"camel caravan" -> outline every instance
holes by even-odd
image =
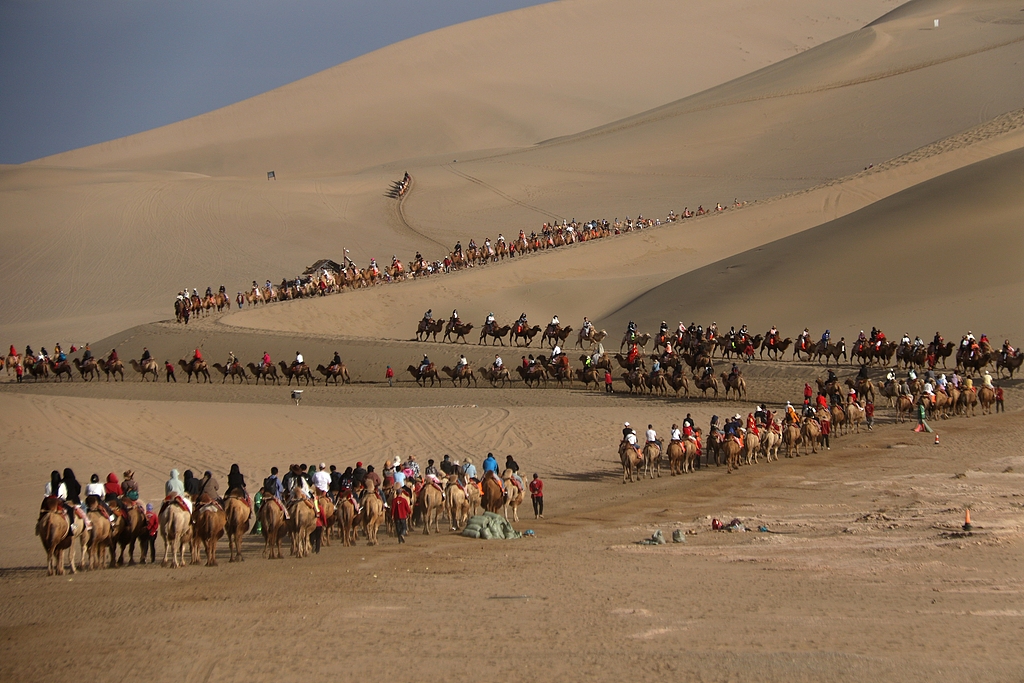
[[[342,265],[329,259],[321,259],[309,267],[300,275],[291,279],[283,278],[278,285],[267,279],[262,285],[255,280],[248,286],[231,297],[223,285],[215,292],[209,286],[202,295],[197,288],[180,290],[174,301],[175,322],[186,324],[193,318],[231,310],[233,301],[238,309],[272,303],[319,296],[433,275],[451,273],[462,269],[500,262],[504,259],[626,233],[638,231],[724,210],[720,203],[717,210],[704,210],[702,206],[695,213],[686,208],[681,215],[671,211],[665,219],[646,219],[641,215],[635,219],[593,220],[586,222],[562,220],[542,223],[538,232],[527,233],[521,229],[517,238],[508,241],[500,232],[493,243],[488,236],[479,246],[473,238],[464,249],[460,240],[447,255],[440,259],[428,260],[418,251],[407,266],[395,256],[387,267],[380,267],[373,257],[365,268],[358,267],[348,256],[349,251],[345,248]],[[402,200],[412,188],[413,180],[407,172],[401,181],[395,181],[384,195]]]
[[[163,541],[162,566],[175,568],[203,563],[208,567],[217,566],[221,539],[227,540],[229,562],[244,562],[247,535],[262,535],[263,558],[283,560],[282,543],[288,537],[291,557],[304,558],[337,540],[345,547],[358,543],[361,535],[368,545],[379,545],[381,532],[402,542],[409,528],[422,528],[423,535],[442,533],[442,523],[450,533],[464,530],[470,518],[484,511],[503,514],[507,521],[519,522],[518,508],[526,498],[527,486],[510,454],[502,471],[491,453],[482,463],[482,477],[469,457],[461,464],[446,457],[437,468],[431,459],[422,473],[414,455],[403,463],[398,457],[385,461],[379,473],[360,462],[340,473],[336,467],[292,465],[281,479],[275,467],[254,496],[250,495],[238,465],[232,465],[224,495],[215,476],[209,471],[197,478],[189,469],[181,479],[177,470],[171,470],[161,502],[143,505],[133,471],[126,471],[121,480],[112,472],[102,484],[96,474],[84,490],[71,469],[51,473],[35,530],[47,555],[47,575],[63,575],[68,564],[73,574],[80,568],[92,570],[136,565],[136,547],[140,550],[139,564],[155,563],[157,537]]]

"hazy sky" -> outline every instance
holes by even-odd
[[[17,163],[134,133],[200,114],[245,99],[408,37],[467,20],[537,4],[544,0],[0,0],[0,163]]]

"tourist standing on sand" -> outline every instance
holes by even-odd
[[[538,474],[534,472],[533,478],[529,486],[532,501],[535,514],[535,519],[544,519],[543,510],[544,505],[543,496],[543,483]]]
[[[408,489],[403,486],[399,490],[392,503],[392,512],[395,525],[396,535],[400,544],[405,542],[405,536],[407,532],[407,521],[411,514],[411,507],[408,496]]]
[[[387,365],[385,376],[388,382],[389,387],[393,386],[394,371],[390,365]]]

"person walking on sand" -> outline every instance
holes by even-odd
[[[394,371],[390,365],[387,365],[385,376],[388,382],[389,387],[393,386]]]
[[[400,544],[405,543],[405,537],[407,533],[407,527],[408,519],[411,515],[411,507],[408,495],[408,489],[403,485],[399,490],[392,503],[392,512],[395,525],[396,535]]]
[[[535,514],[535,519],[544,519],[543,511],[544,507],[543,492],[543,483],[538,474],[534,472],[533,478],[529,486],[532,501]]]
[[[926,421],[927,409],[923,403],[919,403],[917,407],[918,411],[918,424],[914,429],[915,432],[923,432],[932,433],[933,431]]]
[[[172,379],[176,384],[176,379],[174,370],[174,366],[169,360],[165,360],[164,368],[165,368],[166,381],[171,383]]]

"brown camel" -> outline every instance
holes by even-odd
[[[738,469],[740,465],[740,456],[744,450],[744,446],[734,438],[726,436],[723,440],[719,449],[728,467],[727,471],[730,472],[735,469]]]
[[[204,378],[204,382],[211,382],[209,371],[207,365],[204,361],[196,359],[188,362],[184,359],[180,359],[178,364],[186,374],[189,384],[194,374],[198,384],[200,376]]]
[[[18,354],[10,354],[4,357],[4,366],[8,375],[11,373],[11,369],[16,367],[17,365],[21,364],[21,356]]]
[[[516,370],[526,385],[530,387],[535,383],[539,386],[542,380],[546,386],[547,380],[547,374],[543,366],[539,365],[535,365],[528,368],[525,368],[519,365]]]
[[[432,337],[433,341],[436,342],[436,337],[438,333],[440,333],[444,326],[444,321],[440,320],[432,321],[428,322],[423,320],[420,320],[415,338],[419,341],[427,341],[428,337]]]
[[[100,376],[100,372],[96,360],[92,359],[83,363],[79,358],[73,359],[73,364],[79,372],[83,380],[88,381],[94,378],[98,380]]]
[[[308,498],[300,497],[290,502],[288,506],[289,517],[288,528],[291,535],[291,555],[300,558],[307,557],[312,549],[310,538],[316,527],[316,513],[313,502]]]
[[[106,512],[100,507],[98,496],[90,496],[86,498],[87,516],[91,524],[91,531],[88,537],[87,549],[88,553],[88,561],[82,564],[92,570],[100,569],[105,566],[107,554],[111,549],[112,538],[111,533],[111,524]]]
[[[281,548],[281,540],[287,530],[284,506],[278,499],[264,491],[264,499],[259,511],[259,518],[261,530],[265,541],[263,555],[269,559],[283,559]]]
[[[232,492],[224,500],[225,530],[228,538],[230,558],[228,562],[244,561],[242,550],[242,541],[250,526],[249,521],[252,511],[248,503],[239,494]]]
[[[682,442],[673,440],[668,444],[667,453],[671,476],[682,475],[686,471],[686,451]]]
[[[717,400],[718,395],[718,380],[712,375],[709,376],[700,378],[695,380],[695,386],[702,391],[702,396],[707,399],[707,390],[712,389]]]
[[[1009,373],[1010,380],[1012,379],[1016,371],[1019,370],[1024,360],[1024,353],[1019,353],[1015,356],[1008,357],[1004,359],[1001,353],[999,358],[996,362],[997,375],[1001,377],[1004,369]]]
[[[250,362],[246,366],[255,378],[257,386],[261,377],[264,381],[265,386],[268,383],[268,379],[272,379],[276,384],[279,384],[279,376],[277,372],[277,367],[273,365],[265,366],[262,363],[258,366]]]
[[[640,468],[644,461],[644,455],[627,441],[624,438],[620,443],[619,448],[619,455],[623,470],[623,484],[625,484],[628,476],[629,481],[632,482],[642,478],[640,475]]]
[[[785,351],[792,345],[793,340],[788,337],[781,341],[777,339],[773,340],[767,338],[760,344],[759,355],[763,360],[765,350],[768,351],[769,358],[777,361],[781,359]]]
[[[42,512],[36,526],[36,534],[40,538],[47,556],[47,576],[64,575],[64,551],[71,547],[73,539],[69,532],[69,525],[67,517],[62,510],[53,509]]]
[[[533,338],[543,329],[538,325],[531,327],[525,327],[521,330],[517,330],[515,326],[512,331],[512,335],[510,343],[515,343],[517,347],[522,345],[518,342],[521,339],[525,340],[525,346],[528,347],[531,345]]]
[[[335,516],[336,508],[333,502],[328,495],[321,491],[316,490],[317,498],[317,505],[320,511],[321,517],[324,523],[322,535],[322,543],[327,546],[330,546],[330,530]]]
[[[992,413],[992,408],[996,400],[996,393],[994,389],[983,386],[977,390],[977,399],[981,405],[983,415]]]
[[[584,342],[586,342],[587,347],[591,347],[595,344],[601,343],[607,336],[607,332],[604,330],[597,331],[591,328],[588,336],[583,329],[580,330],[575,348],[584,348]]]
[[[434,386],[435,379],[440,387],[442,381],[435,366],[431,363],[429,366],[421,371],[418,366],[409,365],[407,369],[419,385],[425,387],[427,379],[430,379],[430,385]]]
[[[496,368],[492,367],[482,371],[484,378],[489,380],[492,386],[496,386],[499,381],[503,389],[507,382],[510,386],[513,380],[507,367],[503,366],[500,368]]]
[[[761,441],[758,435],[748,431],[744,436],[744,442],[745,464],[749,465],[756,464],[761,448]]]
[[[542,347],[546,341],[551,349],[556,345],[562,346],[566,340],[572,332],[572,326],[567,326],[563,328],[559,325],[553,330],[549,328],[544,331],[541,342]]]
[[[973,386],[971,390],[965,390],[961,392],[957,400],[955,400],[955,412],[962,412],[965,417],[974,416],[978,402],[978,388]],[[989,390],[993,392],[993,402],[994,400],[994,390]]]
[[[661,475],[661,462],[662,458],[661,449],[658,443],[654,442],[646,442],[642,452],[644,460],[644,474],[654,480],[656,471],[658,479]]]
[[[478,345],[483,344],[488,336],[491,338],[491,345],[493,346],[494,342],[497,341],[504,347],[504,338],[508,336],[512,328],[508,324],[500,327],[495,327],[492,329],[483,328],[479,338]]]
[[[731,392],[735,393],[737,400],[746,397],[746,390],[745,381],[741,375],[728,375],[724,372],[720,374],[725,391],[726,400]]]
[[[140,362],[133,359],[129,361],[132,368],[141,375],[143,381],[148,381],[147,376],[152,373],[154,383],[159,379],[159,368],[158,363],[152,359]]]
[[[432,522],[435,533],[439,533],[439,521],[444,505],[443,494],[439,486],[427,480],[422,486],[416,497],[413,507],[418,513],[424,524],[424,534],[429,535]]]
[[[448,366],[442,367],[442,372],[447,375],[455,387],[456,381],[461,388],[465,380],[467,388],[471,380],[473,385],[477,387],[477,379],[473,370],[467,365],[453,369]]]
[[[357,524],[356,503],[349,495],[344,495],[339,498],[339,502],[336,508],[335,515],[341,531],[341,539],[344,546],[348,547],[355,544],[356,540],[356,528]]]
[[[30,359],[25,359],[23,362],[24,371],[36,381],[41,377],[48,380],[49,378],[49,365],[44,361],[33,361]]]
[[[815,419],[805,418],[801,427],[801,437],[804,447],[804,454],[807,455],[806,450],[809,443],[813,453],[817,453],[817,449],[822,439],[820,425]]]
[[[586,388],[590,388],[590,384],[594,384],[595,389],[600,389],[604,378],[604,373],[599,371],[592,367],[590,368],[582,368],[575,370],[576,379],[585,384]]]
[[[315,384],[315,378],[312,374],[308,365],[303,363],[293,367],[288,365],[283,361],[279,361],[278,366],[281,368],[283,376],[287,378],[287,384],[289,387],[293,377],[298,387],[301,380],[305,380],[307,386],[311,384]]]
[[[782,437],[782,442],[786,448],[786,457],[791,458],[795,452],[796,457],[800,457],[799,449],[802,439],[801,425],[789,423],[783,428]]]
[[[184,559],[186,544],[190,545],[192,536],[191,517],[191,511],[184,505],[176,500],[172,501],[165,501],[158,515],[160,533],[164,543],[165,549],[162,566],[167,567],[169,562],[168,556],[170,553],[170,563],[173,568],[178,568],[186,564]]]
[[[351,380],[345,365],[325,367],[319,363],[316,370],[325,377],[325,384],[329,384],[333,378],[335,385],[351,383]]]
[[[762,429],[761,438],[761,449],[766,457],[766,462],[778,461],[778,454],[782,439],[781,434],[767,426]]]
[[[203,546],[207,559],[205,567],[217,566],[216,553],[219,539],[225,534],[226,516],[223,508],[216,502],[204,504],[197,510],[195,516],[195,523],[193,531],[195,541]],[[192,558],[193,565],[199,561],[198,552]]]
[[[506,496],[503,508],[503,513],[507,521],[519,522],[518,511],[519,507],[525,499],[525,487],[520,479],[515,478],[511,469],[506,468],[503,472],[502,477],[503,484],[505,488]],[[512,511],[512,517],[510,521],[509,517],[509,511],[510,507]]]
[[[652,337],[650,333],[638,334],[631,340],[629,332],[624,336],[620,345],[620,353],[629,344],[635,342],[641,349],[645,349],[647,345]]]
[[[107,381],[110,381],[112,375],[115,381],[117,381],[119,376],[121,381],[124,381],[123,363],[120,360],[109,362],[101,358],[96,361],[99,368],[101,370],[105,373]]]
[[[445,506],[450,524],[450,530],[458,532],[468,522],[470,507],[467,491],[458,484],[457,475],[453,474],[448,477],[445,489]]]
[[[113,543],[120,547],[116,565],[121,567],[124,563],[124,554],[127,547],[129,553],[129,566],[135,564],[134,555],[136,543],[140,541],[144,535],[148,535],[145,516],[139,505],[123,496],[113,510],[116,518],[113,524],[112,533]],[[111,554],[111,567],[115,567],[114,553]],[[141,562],[145,565],[145,554],[142,554]]]
[[[52,359],[49,363],[49,368],[59,382],[64,380],[62,376],[66,374],[69,381],[73,381],[73,375],[71,366],[66,360],[56,364]]]
[[[373,546],[378,545],[377,535],[379,527],[384,521],[385,514],[383,504],[375,493],[375,486],[372,482],[368,482],[360,500],[362,509],[360,515],[364,532],[368,540],[368,545]]]
[[[449,323],[446,327],[442,341],[450,341],[456,344],[459,339],[462,339],[463,343],[468,343],[466,335],[470,333],[474,326],[472,323],[459,324],[453,323]]]
[[[483,489],[482,500],[483,509],[488,512],[496,513],[501,509],[504,504],[504,493],[502,490],[502,485],[495,474],[491,473],[485,473],[481,483]]]
[[[222,374],[222,384],[226,381],[227,377],[231,376],[233,385],[238,377],[244,380],[246,384],[249,384],[249,379],[244,367],[240,363],[236,362],[231,367],[227,367],[218,363],[214,363],[212,367]]]

